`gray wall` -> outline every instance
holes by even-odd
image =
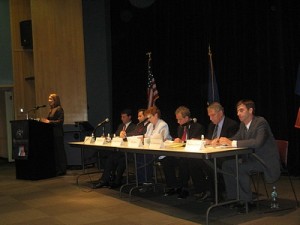
[[[84,30],[85,52],[86,80],[87,86],[88,114],[89,122],[94,126],[108,117],[111,121],[112,119],[112,114],[111,73],[111,40],[110,25],[109,0],[83,0],[83,20]],[[105,125],[106,131],[112,133],[112,121],[110,123]],[[102,132],[101,130],[96,133],[101,132]]]

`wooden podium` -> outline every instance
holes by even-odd
[[[15,160],[16,170],[16,179],[35,180],[44,179],[54,177],[56,176],[56,172],[54,147],[53,126],[49,124],[44,123],[33,120],[17,120],[11,121],[12,139],[12,153]]]

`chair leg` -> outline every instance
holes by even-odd
[[[257,193],[257,186],[256,188],[257,185],[255,183],[254,177],[255,176],[251,175],[251,178],[254,189],[255,193]]]
[[[262,177],[262,178],[265,190],[268,200],[269,199],[269,195],[267,189],[265,180],[263,176]]]
[[[299,203],[297,197],[294,187],[294,186],[289,173],[288,174],[289,179],[293,192],[296,202],[296,207],[299,207]]]
[[[256,187],[257,187],[256,193],[257,197],[256,195],[257,199],[257,205],[259,202],[259,186],[260,174],[258,171],[257,176],[257,183]]]
[[[269,197],[269,195],[267,189],[265,180],[263,174],[258,172],[258,173],[254,174],[256,175],[251,176],[251,178],[254,189],[256,196],[256,204],[258,209],[259,207],[260,195],[259,191],[260,181],[262,181],[264,186],[265,192],[268,199]]]

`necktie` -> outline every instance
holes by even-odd
[[[126,129],[126,125],[124,123],[123,127],[123,131],[127,130]]]
[[[185,125],[184,127],[183,134],[181,139],[182,139],[183,142],[186,141],[187,137],[187,129]]]
[[[246,139],[248,131],[248,129],[249,128],[245,127],[244,135],[244,139]]]
[[[217,138],[218,134],[218,126],[216,123],[212,137],[212,139],[213,139]]]

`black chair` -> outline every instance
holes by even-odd
[[[299,205],[298,199],[297,197],[293,183],[288,170],[288,143],[289,145],[288,141],[284,140],[276,140],[279,152],[281,165],[281,172],[282,176],[283,174],[288,176],[289,180],[294,196],[296,203],[296,207],[300,206]]]
[[[276,140],[276,141],[278,148],[280,158],[281,168],[281,175],[286,175],[288,176],[292,191],[293,191],[294,196],[296,203],[296,207],[300,206],[299,205],[298,199],[296,194],[294,186],[288,170],[288,159],[287,161],[288,153],[288,141],[284,140]],[[261,172],[253,171],[250,176],[251,176],[252,181],[255,192],[257,196],[256,201],[257,199],[257,204],[260,199],[259,198],[259,184],[260,180],[262,180],[264,185],[267,198],[269,198],[269,195],[266,187],[266,183],[264,179],[264,175],[263,172]]]

